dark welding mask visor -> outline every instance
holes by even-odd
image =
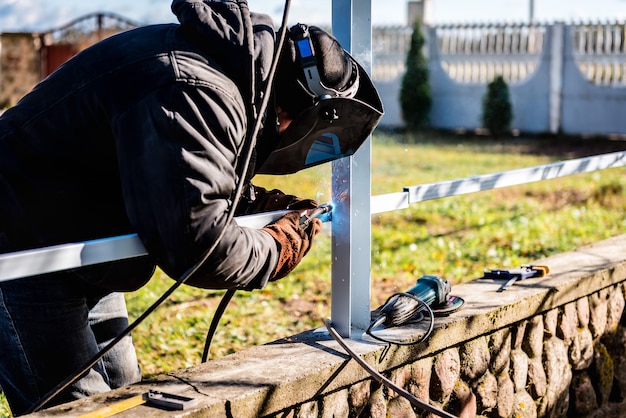
[[[354,97],[323,97],[298,115],[279,138],[279,144],[256,171],[259,174],[288,174],[354,154],[372,132],[384,114],[382,103],[376,90],[366,72],[354,60],[359,72],[359,87]]]

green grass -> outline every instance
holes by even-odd
[[[8,407],[8,405],[5,398],[3,393],[0,393],[0,417],[7,418],[5,417],[10,417],[12,416]]]
[[[516,266],[619,234],[625,230],[626,180],[623,167],[507,188],[418,203],[408,209],[372,216],[372,307],[381,304],[391,292],[408,289],[422,274],[434,274],[448,279],[453,285],[480,277],[485,267]],[[403,187],[548,163],[574,157],[584,153],[592,143],[569,138],[493,140],[436,134],[407,135],[376,132],[372,142],[372,195],[401,192]],[[329,225],[325,225],[312,250],[292,274],[262,290],[237,293],[223,316],[211,348],[210,357],[214,358],[320,326],[330,313],[331,261]],[[145,377],[199,364],[208,327],[223,292],[182,287],[134,332],[134,340]],[[283,177],[262,176],[256,179],[256,184],[324,202],[331,200],[330,164]],[[126,294],[131,318],[137,317],[171,285],[172,281],[158,271],[150,283],[139,291]],[[609,147],[616,148],[626,144],[612,143]],[[605,150],[591,149],[590,154]],[[0,417],[4,407],[0,401]]]
[[[408,289],[422,274],[435,274],[446,278],[454,284],[480,277],[485,267],[515,266],[622,233],[625,229],[626,179],[620,168],[462,196],[428,201],[412,205],[409,209],[376,215],[372,219],[372,305],[379,305],[391,292]],[[372,195],[400,192],[406,186],[537,165],[574,157],[571,151],[582,152],[577,145],[547,154],[533,152],[545,148],[539,139],[513,139],[497,142],[485,138],[408,136],[379,133],[374,136],[372,148]],[[210,356],[214,358],[320,326],[330,313],[331,259],[329,224],[325,227],[309,254],[292,274],[260,291],[238,292],[226,311],[213,341]],[[144,373],[150,375],[199,364],[209,323],[223,293],[187,288],[178,293],[134,334]],[[285,177],[262,176],[256,179],[257,184],[325,202],[331,199],[331,174],[329,164]],[[148,287],[127,296],[131,315],[136,316],[172,282],[158,273]]]

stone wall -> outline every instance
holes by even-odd
[[[413,392],[453,413],[465,416],[524,417],[598,416],[598,408],[602,408],[603,414],[612,410],[617,412],[626,405],[620,404],[626,394],[626,372],[623,367],[625,362],[626,329],[620,323],[624,308],[624,284],[619,284],[489,334],[484,335],[405,366],[394,372]],[[397,412],[387,409],[392,417]]]
[[[626,407],[626,369],[625,365],[626,325],[624,314],[626,283],[626,239],[624,235],[536,262],[550,266],[551,273],[544,278],[527,279],[502,292],[497,291],[501,282],[481,278],[452,288],[453,294],[466,300],[465,306],[448,317],[438,319],[433,332],[426,343],[408,346],[385,346],[367,337],[350,339],[347,343],[363,360],[409,392],[454,415],[465,417],[618,417]],[[199,401],[194,408],[173,413],[142,405],[120,413],[116,417],[162,416],[307,418],[312,417],[421,417],[430,415],[412,407],[409,401],[381,385],[343,351],[323,327],[218,359],[147,382],[40,412],[32,416],[76,416],[116,405],[123,399],[154,389],[195,398]],[[409,338],[415,334],[415,328],[394,331]]]

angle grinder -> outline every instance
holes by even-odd
[[[451,290],[451,286],[448,281],[437,276],[430,275],[426,275],[417,279],[415,286],[405,292],[395,293],[386,301],[384,305],[372,312],[372,319],[379,325],[383,325],[387,327],[391,327],[418,322],[424,318],[424,312],[428,309],[423,305],[427,305],[435,316],[446,316],[459,309],[463,306],[464,302],[462,298],[450,295]]]

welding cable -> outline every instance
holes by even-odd
[[[416,301],[417,305],[415,313],[403,323],[399,323],[393,318],[389,318],[388,314],[382,313],[372,321],[366,331],[366,334],[379,341],[389,344],[402,345],[406,346],[418,344],[426,340],[432,333],[434,326],[434,320],[435,316],[430,306],[415,295],[409,292],[398,292],[391,295],[387,300],[383,306],[387,305],[393,298],[408,297]],[[388,340],[378,336],[374,332],[375,328],[387,322],[394,322],[394,326],[400,326],[406,324],[416,323],[424,319],[424,311],[428,313],[427,315],[429,323],[427,331],[416,341],[406,342],[397,342]]]
[[[233,289],[229,289],[223,296],[214,314],[208,331],[202,356],[201,362],[204,363],[208,360],[209,353],[211,344],[219,323],[222,317],[227,306],[234,295],[236,291]]]
[[[286,0],[282,19],[281,28],[274,58],[271,66],[265,93],[263,97],[263,103],[261,107],[263,110],[263,114],[269,100],[271,88],[282,49],[285,41],[287,28],[287,23],[291,0]],[[228,304],[236,292],[234,289],[229,289],[224,295],[216,311],[213,316],[205,341],[205,345],[202,357],[202,363],[207,361],[211,344],[219,322]],[[251,156],[251,152],[246,161],[246,165],[244,175],[247,171]],[[239,197],[241,194],[241,187],[243,182],[240,181]],[[255,131],[258,132],[258,125]],[[257,121],[261,120],[260,116]]]
[[[234,295],[236,290],[230,288],[223,296],[214,314],[205,342],[202,358],[202,363],[207,362],[211,344],[219,322],[228,304]],[[329,214],[332,210],[332,204],[324,204],[319,206],[315,209],[308,213],[303,214],[300,219],[300,228],[307,229],[309,225],[314,218],[319,218],[324,214]]]
[[[131,324],[115,338],[95,355],[81,368],[60,383],[47,393],[36,403],[29,408],[26,413],[32,413],[39,410],[68,387],[75,382],[94,366],[117,344],[128,335],[151,314],[176,290],[197,272],[215,250],[227,230],[223,228],[209,249],[204,254],[199,261],[190,268],[186,272]],[[227,215],[226,224],[232,222],[236,208],[241,196],[254,148],[254,144],[262,123],[262,117],[266,111],[281,49],[277,49],[268,78],[261,105],[259,109],[257,118],[244,145],[245,151],[239,172],[238,181],[233,197],[233,202]],[[285,6],[283,14],[283,25],[280,36],[280,46],[284,42],[287,18],[289,11],[291,0],[285,0]]]
[[[363,368],[377,381],[406,399],[415,407],[419,408],[436,415],[445,418],[458,418],[458,417],[422,401],[404,389],[398,386],[374,369],[362,359],[349,347],[345,341],[334,328],[330,319],[325,320],[326,327],[331,335],[344,350]]]

